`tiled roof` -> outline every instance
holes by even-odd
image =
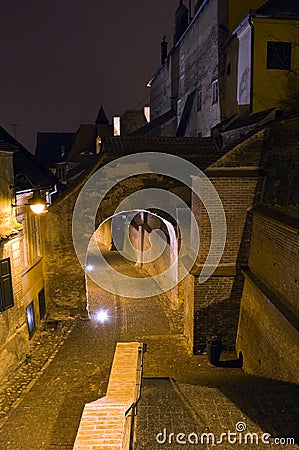
[[[83,173],[91,169],[92,167],[99,158],[98,155],[93,155],[95,156],[90,156],[89,158],[82,162],[77,164],[76,166],[67,171],[67,179],[69,183],[71,183],[76,179]]]
[[[193,163],[199,168],[204,169],[213,163],[225,153],[217,148],[215,138],[196,138],[174,137],[157,137],[139,136],[137,137],[129,136],[127,137],[118,137],[106,138],[103,144],[103,149],[101,153],[115,157],[142,152],[158,152],[172,154],[186,159]]]
[[[226,151],[218,148],[216,142],[213,138],[189,138],[167,137],[133,136],[106,137],[102,142],[102,147],[101,152],[83,163],[71,169],[68,173],[70,183],[64,194],[66,195],[78,185],[82,183],[97,170],[112,160],[131,154],[145,152],[157,152],[166,153],[183,158],[192,163],[201,170],[204,170],[224,155]]]
[[[177,131],[176,135],[181,137],[185,136],[189,121],[190,121],[190,117],[192,109],[196,91],[195,90],[188,94],[188,95],[181,118]]]
[[[18,150],[18,147],[12,144],[8,141],[5,139],[0,138],[0,151],[10,152],[13,153],[13,152]]]
[[[67,158],[67,161],[72,162],[82,162],[87,158],[81,153],[85,151],[95,154],[96,152],[96,146],[97,128],[95,124],[81,124],[76,134],[73,144],[72,148]]]
[[[165,124],[176,117],[175,113],[171,110],[169,110],[164,114],[151,121],[147,124],[141,128],[138,129],[132,133],[132,136],[154,136],[156,132],[158,134],[159,134],[160,128]]]
[[[291,17],[299,17],[299,4],[298,0],[269,0],[261,7],[256,10],[256,13],[264,15],[268,15],[272,17],[280,18]]]
[[[271,109],[266,110],[255,113],[248,116],[240,117],[233,118],[232,120],[233,121],[220,123],[218,126],[222,131],[227,131],[234,130],[252,125],[257,125],[257,126],[263,121],[269,117],[269,121],[273,119],[273,113],[275,112],[275,108],[271,108]]]
[[[35,154],[38,159],[44,164],[48,167],[55,167],[55,163],[65,160],[69,153],[70,153],[75,136],[75,133],[69,132],[37,132],[37,140]],[[63,147],[66,155],[62,156],[62,149]]]
[[[16,150],[13,155],[14,177],[17,191],[20,191],[34,187],[43,189],[54,187],[57,182],[51,171],[41,164],[37,158],[33,155],[21,144],[4,129],[5,128],[0,127],[0,140],[5,142]]]

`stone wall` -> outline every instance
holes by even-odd
[[[200,133],[204,136],[210,136],[210,129],[220,121],[220,106],[219,102],[212,103],[212,81],[218,79],[219,75],[219,38],[218,13],[218,0],[214,0],[206,2],[201,12],[195,19],[193,24],[187,31],[179,46],[180,56],[180,63],[179,72],[177,76],[179,80],[179,99],[182,103],[181,108],[182,110],[188,95],[195,90],[201,90],[202,103],[201,108],[197,108],[197,100],[194,101],[188,129],[185,136],[196,136]]]
[[[21,229],[21,225],[16,222],[15,209],[10,205],[13,201],[11,187],[13,184],[13,176],[12,153],[4,152],[0,152],[0,254],[0,260],[10,258],[14,306],[0,312],[0,379],[7,377],[24,359],[29,347],[29,337],[26,322],[26,313],[24,304],[22,284],[22,274],[23,270],[21,250],[23,234]]]
[[[50,207],[47,215],[42,218],[43,236],[44,259],[43,259],[45,279],[45,292],[47,300],[47,305],[48,315],[52,318],[59,317],[62,315],[85,315],[86,304],[85,281],[84,272],[77,258],[73,244],[72,233],[72,219],[74,206],[81,187],[80,183],[78,187],[64,195]]]
[[[24,360],[25,356],[29,349],[29,338],[26,320],[26,313],[23,300],[22,281],[21,242],[21,234],[8,240],[0,245],[0,259],[10,258],[12,277],[13,292],[14,298],[14,306],[0,313],[0,366],[0,380],[7,376]]]

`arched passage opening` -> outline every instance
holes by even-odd
[[[86,288],[87,308],[89,317],[94,320],[105,321],[110,315],[115,314],[116,303],[126,298],[135,299],[134,306],[136,314],[141,314],[150,298],[155,298],[155,302],[159,302],[165,314],[177,330],[183,330],[182,318],[178,313],[180,306],[178,279],[178,268],[179,238],[175,225],[165,218],[156,213],[145,210],[122,211],[104,220],[95,231],[89,243],[86,261]],[[151,317],[146,317],[149,322]]]

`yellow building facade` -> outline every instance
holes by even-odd
[[[252,81],[252,113],[257,112],[274,107],[280,109],[292,109],[292,96],[294,96],[299,86],[299,20],[293,20],[252,17],[251,20],[254,39],[253,40]]]
[[[36,208],[38,202],[36,193],[42,194],[44,192],[48,195],[56,180],[41,166],[36,162],[33,156],[0,126],[0,379],[4,379],[12,373],[24,360],[30,348],[30,339],[46,314],[46,304],[44,292],[43,255],[40,217],[31,210],[32,202]],[[40,189],[38,185],[39,181],[44,188]]]
[[[299,48],[298,44],[299,32],[299,18],[272,18],[253,13],[245,18],[234,31],[231,38],[226,45],[224,71],[224,107],[223,119],[231,118],[236,115],[249,115],[272,109],[281,110],[288,112],[298,109],[296,102],[299,90]]]

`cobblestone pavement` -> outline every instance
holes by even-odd
[[[66,338],[62,340],[60,347],[55,356],[50,363],[46,362],[46,366],[39,374],[33,367],[31,386],[27,385],[23,393],[17,393],[18,401],[9,411],[5,421],[0,431],[0,450],[11,450],[72,449],[83,408],[85,403],[92,401],[105,394],[107,384],[115,347],[115,343],[118,339],[116,323],[109,323],[104,327],[88,321],[78,321]],[[15,377],[19,377],[18,372],[9,382],[12,390]],[[38,358],[35,347],[32,351],[32,359]],[[40,355],[42,361],[45,357]],[[27,373],[28,379],[31,374]]]
[[[64,321],[62,326],[55,327],[40,331],[35,335],[30,344],[30,350],[26,357],[24,362],[16,372],[9,377],[0,390],[0,427],[2,427],[8,417],[8,413],[11,409],[15,409],[18,405],[25,393],[29,392],[39,377],[55,357],[59,349],[75,325],[75,321]]]
[[[193,448],[212,449],[218,446],[212,442],[197,445],[175,443],[178,434],[182,433],[194,440],[204,432],[214,433],[216,439],[229,430],[234,433],[237,422],[245,422],[248,432],[268,433],[276,437],[296,437],[298,442],[298,386],[281,383],[245,375],[241,369],[230,367],[234,355],[229,353],[223,355],[224,360],[219,368],[210,366],[205,355],[190,356],[187,352],[180,327],[167,310],[164,295],[148,299],[104,298],[95,285],[90,289],[89,298],[97,299],[99,307],[109,301],[110,321],[104,324],[88,321],[65,322],[61,330],[49,330],[38,333],[32,341],[32,348],[24,364],[0,390],[1,413],[0,450],[9,450],[72,449],[84,404],[105,394],[116,342],[137,340],[146,343],[148,350],[144,357],[144,379],[135,430],[136,434],[134,450],[166,448],[164,449]],[[222,450],[247,448],[240,442],[236,444],[218,444]],[[272,448],[262,444],[248,444],[249,448],[255,449]],[[280,444],[275,448],[298,449],[299,447]],[[159,432],[160,443],[155,438]]]
[[[210,435],[210,446],[205,438],[199,448],[213,449],[216,445],[225,450],[246,448],[245,439],[246,433],[256,433],[258,437],[258,445],[254,437],[253,445],[247,444],[251,449],[268,449],[270,445],[261,443],[262,434],[267,433],[274,438],[294,438],[296,443],[299,443],[298,423],[299,415],[299,386],[268,380],[244,374],[241,368],[234,367],[236,355],[232,352],[224,352],[219,367],[210,366],[206,355],[188,356],[183,337],[170,328],[167,333],[147,336],[143,334],[133,336],[147,344],[148,351],[144,358],[144,378],[141,399],[139,405],[136,426],[135,450],[148,449],[154,450],[163,448],[167,449],[194,448],[194,432],[200,441],[201,433],[212,433],[215,438],[215,446]],[[236,424],[242,422],[240,426],[246,427],[246,431],[230,438],[230,442],[223,435],[223,442],[219,444],[221,433],[236,433]],[[186,437],[190,434],[191,443],[177,445],[175,440],[179,433],[184,433]],[[277,449],[299,449],[299,445],[286,445],[281,440],[276,446],[270,437],[270,441]],[[132,312],[134,308],[133,300],[126,300],[126,308]],[[166,442],[158,444],[156,436],[160,433],[160,442],[164,440],[166,430]],[[231,443],[236,436],[239,441],[235,444]],[[251,443],[251,436],[246,437]]]

